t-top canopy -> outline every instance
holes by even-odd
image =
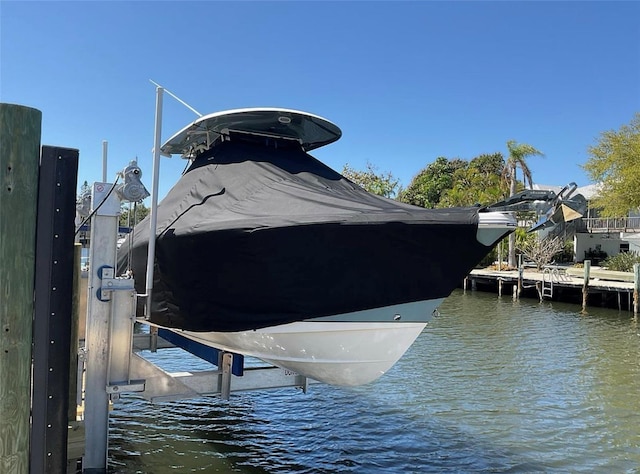
[[[331,143],[338,140],[342,133],[339,127],[326,119],[319,116],[297,110],[274,108],[245,108],[218,112],[201,117],[171,137],[161,148],[162,152],[166,154],[178,154],[187,159],[193,159],[203,151],[209,149],[221,136],[228,135],[231,131],[277,139],[285,139],[298,141],[304,151],[309,151]]]

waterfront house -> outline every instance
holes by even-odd
[[[599,209],[590,205],[591,201],[598,194],[599,184],[591,184],[577,188],[574,194],[582,194],[586,199],[588,204],[587,211],[584,217],[575,221],[567,230],[567,237],[573,236],[574,262],[582,262],[587,259],[591,260],[593,265],[597,265],[608,256],[612,256],[621,252],[635,251],[640,253],[640,210],[636,209],[630,210],[626,216],[611,218],[601,217]],[[557,192],[562,188],[558,186],[534,185],[534,189],[550,189]]]

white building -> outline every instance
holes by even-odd
[[[599,216],[599,210],[588,205],[586,215],[575,222],[573,241],[574,245],[574,261],[579,263],[589,258],[595,266],[605,258],[623,252],[634,251],[640,253],[640,210],[631,210],[627,216],[616,218],[604,218]],[[578,187],[573,195],[582,194],[588,203],[598,194],[599,184],[591,184],[586,186]],[[562,188],[557,186],[533,185],[535,189],[549,189],[557,192]]]

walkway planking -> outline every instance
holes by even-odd
[[[629,278],[628,274],[620,272],[610,272],[597,267],[591,267],[589,282],[586,289],[588,297],[585,301],[583,290],[584,286],[584,272],[582,268],[559,266],[550,266],[545,273],[529,268],[523,269],[521,297],[533,297],[537,296],[541,299],[578,303],[582,302],[584,311],[585,305],[592,306],[602,306],[623,310],[634,311],[634,281],[621,281]],[[467,288],[511,294],[515,293],[518,282],[518,270],[500,271],[490,269],[473,269],[463,283],[463,288]]]

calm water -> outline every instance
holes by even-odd
[[[380,473],[481,472],[636,472],[640,467],[640,329],[627,312],[590,308],[590,315],[580,315],[578,306],[525,300],[517,303],[490,293],[458,291],[446,300],[436,317],[392,371],[370,386],[346,389],[314,384],[306,395],[292,389],[234,394],[229,402],[209,398],[153,405],[133,396],[118,403],[111,415],[111,445],[109,461],[111,472],[126,473],[236,472],[241,473],[312,473],[335,472]],[[159,352],[159,358],[169,358],[173,349]]]

